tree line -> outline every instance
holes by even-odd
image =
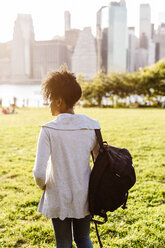
[[[145,106],[149,105],[152,106],[159,106],[163,103],[161,103],[162,96],[165,96],[165,60],[161,60],[154,65],[139,69],[139,71],[131,73],[111,72],[106,74],[102,71],[98,71],[95,77],[87,81],[82,74],[78,74],[78,81],[81,85],[83,93],[82,98],[84,106],[103,106],[103,99],[109,99],[112,106],[126,106],[126,98],[127,100],[133,96],[141,96],[143,99],[143,104],[137,103],[137,104]]]

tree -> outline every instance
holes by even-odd
[[[92,78],[94,79],[87,82],[83,83],[82,87],[83,91],[83,99],[85,99],[93,104],[95,104],[100,107],[101,105],[102,107],[102,101],[103,97],[105,97],[107,93],[107,77],[103,72],[99,71],[96,76],[96,77]]]
[[[85,82],[83,76],[79,77],[79,81],[81,82],[83,90],[83,99],[87,100],[89,104],[94,105],[102,106],[102,101],[103,97],[112,97],[116,96],[121,98],[125,98],[132,95],[136,94],[145,96],[148,98],[158,97],[164,95],[165,95],[165,60],[161,60],[155,64],[141,69],[137,72],[131,73],[124,73],[116,72],[118,73],[111,72],[107,75],[101,71],[98,72],[94,78],[90,80]]]

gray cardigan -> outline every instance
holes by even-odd
[[[33,172],[36,183],[41,189],[44,189],[40,202],[38,210],[40,212],[44,215],[51,218],[59,218],[62,220],[66,218],[82,218],[89,214],[88,205],[88,186],[91,169],[89,164],[90,154],[92,150],[96,158],[98,151],[98,145],[94,130],[100,128],[98,121],[90,118],[82,114],[68,114],[64,113],[57,116],[56,119],[42,126],[39,137],[36,158]]]

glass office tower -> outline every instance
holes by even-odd
[[[109,17],[108,36],[108,71],[115,71],[126,72],[127,62],[127,11],[125,1],[121,0],[123,1],[117,2],[111,2],[109,6]]]

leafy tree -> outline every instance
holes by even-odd
[[[83,99],[87,100],[89,104],[97,104],[98,106],[102,106],[102,101],[103,97],[110,97],[113,99],[114,96],[118,98],[125,98],[132,95],[136,94],[144,96],[150,99],[161,96],[161,95],[165,95],[165,60],[161,60],[155,64],[141,69],[137,72],[131,73],[109,72],[107,75],[101,71],[98,72],[94,78],[86,82],[84,78],[81,74],[78,79],[82,86],[83,90]]]
[[[77,76],[77,82],[81,85],[85,82],[85,78],[83,74],[81,73],[80,72]]]
[[[82,87],[83,89],[83,99],[85,99],[92,103],[94,103],[100,107],[101,105],[102,107],[102,101],[103,97],[105,97],[107,93],[107,77],[103,72],[99,71],[96,76],[96,77],[92,78],[94,79],[87,82],[83,83]]]

